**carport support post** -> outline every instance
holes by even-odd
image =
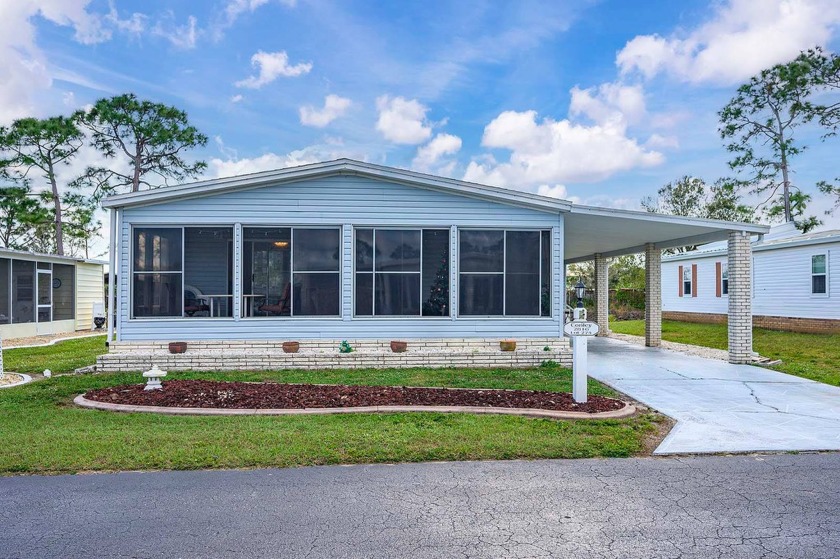
[[[607,258],[596,252],[594,261],[595,265],[595,295],[596,299],[595,312],[595,321],[599,326],[598,336],[607,336],[609,332],[609,296],[608,267]]]
[[[661,251],[652,243],[646,243],[645,248],[646,273],[645,278],[645,345],[649,347],[659,347],[661,343]]]
[[[752,263],[750,239],[750,234],[742,231],[733,231],[729,233],[728,244],[728,336],[729,362],[739,364],[750,363],[752,359],[752,340],[751,279],[752,273],[751,269]]]

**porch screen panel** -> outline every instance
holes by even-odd
[[[184,314],[188,317],[231,317],[233,304],[232,294],[233,260],[232,247],[233,227],[185,227],[184,232]]]
[[[243,296],[242,307],[244,317],[267,317],[290,316],[292,303],[291,264],[291,228],[247,227],[243,229],[243,256],[242,260]]]
[[[360,228],[355,230],[355,316],[399,316],[408,317],[449,315],[448,259],[449,247],[449,229],[378,229]]]
[[[183,307],[182,286],[183,281],[182,232],[181,228],[165,228],[139,227],[134,229],[133,250],[133,317],[167,317],[182,316]]]
[[[73,265],[54,264],[52,278],[53,304],[53,320],[69,320],[75,318],[75,269]]]
[[[36,303],[35,294],[35,263],[31,261],[12,260],[12,322],[16,324],[35,322]]]
[[[11,260],[0,257],[0,324],[9,324],[11,320]]]
[[[464,316],[526,316],[530,317],[551,316],[551,231],[541,230],[462,230],[459,234],[459,313]]]
[[[459,295],[459,314],[469,316],[483,316],[502,315],[504,311],[504,254],[505,232],[498,230],[462,230],[460,234],[459,248],[460,262]]]
[[[293,274],[294,296],[292,310],[293,316],[338,316],[340,312],[340,261],[341,247],[340,230],[336,228],[294,228],[293,233]]]

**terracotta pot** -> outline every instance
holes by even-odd
[[[298,353],[300,345],[298,341],[290,341],[288,342],[283,342],[282,348],[285,353]]]
[[[500,341],[500,350],[505,352],[515,351],[516,347],[516,341],[512,340],[504,340]]]
[[[187,349],[187,342],[170,342],[168,346],[169,352],[173,354],[178,354],[185,353]]]
[[[390,341],[390,347],[391,351],[395,353],[401,353],[407,351],[407,342],[403,341]]]

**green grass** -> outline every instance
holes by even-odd
[[[55,373],[71,372],[78,368],[94,364],[97,356],[106,353],[105,341],[106,335],[72,339],[47,346],[34,347],[4,350],[4,368],[9,371],[31,374],[43,372],[46,368]]]
[[[760,355],[773,359],[781,359],[782,363],[770,368],[786,373],[807,378],[835,386],[840,386],[840,335],[782,332],[758,328],[753,329],[753,347]],[[727,350],[727,326],[723,324],[702,324],[663,320],[662,335],[664,340]],[[618,333],[644,336],[644,321],[639,320],[631,321],[615,321],[610,323],[610,329]]]
[[[78,408],[71,403],[74,396],[93,388],[141,381],[138,374],[67,375],[0,391],[0,473],[59,473],[147,469],[183,469],[299,466],[321,464],[536,458],[622,457],[642,453],[665,425],[663,417],[649,414],[618,420],[559,421],[509,416],[423,413],[253,417],[201,417],[114,413]],[[227,373],[174,373],[172,377],[305,382],[515,388],[569,391],[571,387],[571,372],[555,366],[523,370],[433,369]],[[612,394],[611,390],[593,381],[589,385],[592,394]]]

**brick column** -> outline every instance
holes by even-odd
[[[752,260],[751,253],[750,236],[747,232],[736,231],[729,233],[728,244],[728,337],[729,359],[730,363],[749,363],[752,359],[752,319],[751,300],[752,296],[751,275]]]
[[[609,332],[609,327],[608,316],[609,312],[608,281],[608,266],[607,259],[600,254],[595,253],[595,315],[594,319],[599,326],[599,331],[598,336],[606,336]]]
[[[661,341],[661,250],[657,249],[654,244],[648,242],[645,246],[646,277],[645,282],[645,345],[649,347],[660,347]]]

